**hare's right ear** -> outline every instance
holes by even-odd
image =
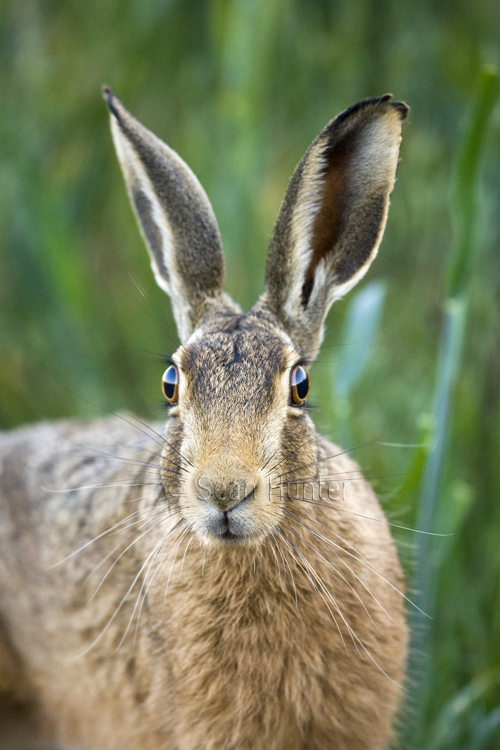
[[[225,308],[237,313],[238,308],[223,291],[225,265],[220,234],[210,202],[196,177],[178,155],[128,113],[120,101],[108,87],[103,87],[103,93],[111,114],[111,128],[116,149],[132,204],[143,236],[149,251],[153,270],[159,286],[170,295],[180,338],[184,344],[205,315]]]
[[[376,254],[385,225],[390,194],[394,183],[401,136],[401,124],[409,109],[403,102],[390,102],[390,94],[378,99],[367,99],[353,106],[331,121],[313,142],[293,174],[275,226],[268,254],[266,274],[266,291],[259,304],[271,307],[303,356],[312,361],[321,342],[323,322],[332,302],[346,293],[362,278]]]

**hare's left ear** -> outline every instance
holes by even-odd
[[[184,344],[203,318],[220,310],[238,311],[237,307],[223,291],[225,265],[220,234],[210,202],[194,174],[178,155],[128,113],[120,101],[107,86],[103,92],[111,114],[111,125],[114,142],[129,194],[143,237],[148,248],[154,273],[159,286],[170,295],[180,338]]]
[[[259,304],[268,304],[278,317],[300,351],[309,359],[313,359],[321,342],[323,322],[332,302],[346,293],[362,278],[375,256],[385,227],[390,194],[394,185],[401,135],[401,124],[410,109],[402,102],[390,102],[391,94],[381,98],[364,100],[344,112],[330,122],[311,145],[292,176],[271,238],[266,271],[266,291]]]

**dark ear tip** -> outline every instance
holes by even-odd
[[[102,87],[102,93],[103,97],[107,104],[109,104],[110,100],[114,97],[114,95],[110,87],[106,84],[105,83]]]
[[[360,101],[350,107],[338,115],[335,119],[331,121],[327,127],[329,129],[336,129],[342,123],[364,112],[370,112],[375,113],[386,112],[390,109],[396,110],[399,114],[402,121],[405,119],[411,109],[405,103],[400,101],[392,102],[392,94],[388,93],[380,97],[367,98]]]
[[[393,95],[388,93],[379,98],[379,102],[389,102],[391,108],[396,109],[399,113],[403,121],[408,115],[410,110],[408,105],[402,101],[390,102],[390,100],[391,100]]]
[[[410,111],[410,108],[405,102],[399,101],[395,102],[392,102],[391,105],[394,108],[398,111],[400,115],[402,120],[406,119]]]
[[[111,113],[119,120],[119,115],[118,110],[116,105],[119,101],[109,86],[105,84],[102,87],[102,94],[105,101]]]

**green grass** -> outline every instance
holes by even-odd
[[[435,527],[438,517],[449,535],[458,534],[474,499],[472,492],[466,492],[458,497],[447,489],[450,479],[446,474],[448,455],[453,448],[451,429],[454,410],[456,385],[462,366],[470,283],[479,260],[476,246],[479,187],[479,172],[491,117],[498,98],[499,76],[495,69],[484,66],[479,77],[477,98],[463,142],[457,165],[453,201],[453,215],[456,237],[450,256],[448,282],[445,294],[441,338],[437,361],[429,445],[422,468],[421,490],[416,518],[420,534],[417,546],[414,575],[415,598],[421,609],[430,617],[434,617],[441,594],[439,576],[448,556],[453,560],[453,547],[441,540],[438,547],[435,537],[428,535]],[[434,629],[430,626],[422,628],[417,611],[413,611],[409,622],[413,624],[409,673],[415,675],[416,685],[414,691],[416,715],[410,726],[418,744],[425,745],[430,737],[430,747],[446,747],[449,740],[444,729],[447,714],[453,716],[453,747],[486,748],[491,736],[500,725],[499,707],[488,713],[483,707],[483,714],[475,716],[473,736],[466,727],[477,708],[477,689],[468,686],[460,695],[474,694],[474,700],[453,697],[438,716],[435,727],[429,731],[425,720],[434,701],[433,688],[435,671],[441,667],[435,656]],[[477,628],[482,626],[480,613],[476,612]]]

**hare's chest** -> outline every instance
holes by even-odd
[[[168,648],[176,715],[181,719],[185,731],[193,735],[192,747],[202,746],[203,734],[221,733],[220,747],[224,747],[229,736],[234,736],[235,746],[242,746],[245,735],[256,739],[262,731],[262,747],[269,733],[283,737],[283,747],[300,749],[304,731],[311,721],[313,706],[323,705],[328,656],[319,633],[317,620],[298,609],[293,593],[285,591],[260,591],[253,581],[248,581],[246,586],[235,583],[225,591],[213,584],[210,597],[206,592],[198,597],[185,591],[172,609],[169,625]]]

